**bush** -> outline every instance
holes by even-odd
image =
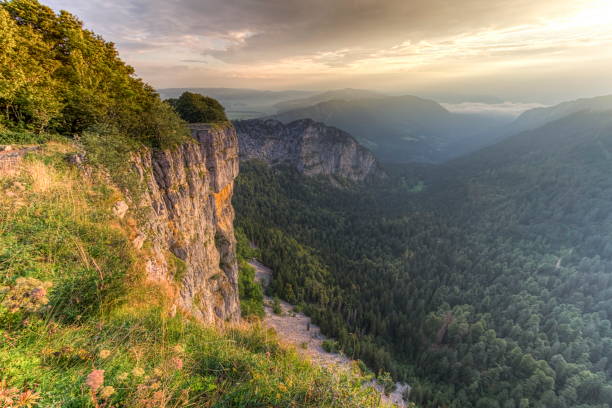
[[[334,340],[329,339],[322,341],[322,347],[326,352],[333,353],[337,353],[340,351],[340,347],[338,342]]]
[[[274,297],[273,300],[272,309],[274,314],[278,315],[282,315],[283,312],[281,307],[279,298],[278,297]]]
[[[41,144],[47,142],[51,137],[47,134],[38,134],[30,132],[24,131],[18,131],[0,130],[0,145],[10,145],[14,144],[18,145],[35,144]]]
[[[243,317],[251,316],[264,317],[263,298],[263,291],[261,285],[255,281],[255,269],[243,260],[239,260],[239,292],[241,307],[241,312]]]
[[[194,93],[185,92],[177,99],[170,99],[166,101],[176,110],[182,119],[190,123],[222,123],[228,121],[223,106],[215,99]]]

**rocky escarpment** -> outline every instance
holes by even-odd
[[[231,125],[215,125],[195,124],[190,126],[194,140],[172,150],[151,150],[135,158],[135,167],[148,185],[140,206],[150,209],[142,232],[151,245],[143,249],[148,255],[146,270],[150,279],[168,284],[176,305],[207,323],[239,319],[238,276],[233,225],[234,212],[231,203],[234,180],[238,173],[238,145],[235,130]],[[140,246],[145,237],[135,237],[135,245]]]
[[[336,128],[308,119],[298,120],[287,124],[271,119],[255,119],[235,122],[240,149],[240,160],[260,159],[272,165],[286,164],[292,166],[305,175],[321,175],[333,178],[340,178],[355,181],[360,181],[383,178],[385,174],[372,153],[357,143],[353,137],[347,133]]]

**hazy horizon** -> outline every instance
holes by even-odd
[[[219,0],[145,1],[103,1],[50,0],[44,2],[57,11],[66,9],[77,15],[89,29],[116,43],[122,58],[135,67],[137,74],[156,88],[191,87],[216,87],[279,90],[293,89],[318,91],[348,87],[420,95],[491,95],[506,101],[550,104],[570,99],[612,94],[612,3],[605,0],[547,0],[535,2],[525,0],[493,1],[469,0],[454,4],[440,0],[390,1],[383,3],[367,0],[357,2],[346,0],[331,2],[320,0],[308,3],[296,1]]]

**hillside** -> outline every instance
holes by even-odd
[[[286,123],[300,119],[309,118],[343,130],[351,134],[364,146],[369,149],[383,162],[405,163],[410,162],[441,162],[478,146],[481,137],[486,139],[486,135],[481,135],[483,131],[496,124],[496,120],[483,117],[452,114],[436,102],[412,96],[385,97],[378,96],[348,100],[330,100],[310,106],[282,112],[271,117]]]
[[[313,367],[293,351],[281,346],[273,333],[257,324],[205,326],[185,306],[187,291],[195,288],[199,310],[196,315],[206,319],[215,313],[226,313],[203,289],[222,285],[222,277],[206,277],[189,256],[184,263],[166,251],[166,260],[173,263],[170,277],[150,275],[165,271],[152,268],[159,236],[149,235],[142,244],[134,226],[141,226],[139,212],[148,208],[130,209],[122,219],[116,203],[125,198],[120,190],[108,182],[105,170],[94,166],[94,153],[87,150],[87,166],[70,165],[66,159],[82,152],[79,147],[67,142],[52,142],[26,157],[12,175],[2,174],[2,197],[0,201],[2,278],[0,284],[0,393],[16,403],[9,407],[178,406],[213,406],[234,407],[248,405],[290,406],[296,400],[305,406],[377,406],[378,396],[362,386],[357,376],[335,374]],[[205,279],[209,282],[203,286],[196,279]]]
[[[274,105],[279,114],[288,111],[310,107],[319,103],[337,100],[351,101],[354,100],[374,98],[383,98],[385,95],[372,91],[357,89],[348,88],[344,89],[333,90],[298,99],[295,99],[278,103]]]
[[[336,191],[291,172],[270,171],[256,165],[245,166],[238,180],[234,202],[238,212],[237,223],[261,249],[264,262],[275,270],[273,293],[290,302],[301,303],[326,335],[336,338],[345,352],[363,360],[374,370],[384,369],[413,386],[409,398],[425,407],[576,407],[603,408],[612,404],[611,326],[610,281],[612,225],[610,221],[612,129],[609,112],[582,112],[507,139],[488,148],[442,166],[391,172],[402,176],[361,190]],[[407,175],[424,175],[410,185]]]
[[[233,226],[234,212],[231,202],[238,169],[238,144],[235,130],[220,110],[202,116],[216,121],[188,125],[120,60],[113,44],[84,29],[81,22],[67,12],[56,13],[33,0],[14,0],[0,3],[0,229],[0,407],[15,408],[46,407],[236,407],[255,406],[294,407],[381,407],[381,397],[359,367],[337,372],[312,365],[261,323],[262,293],[247,263],[250,245]]]
[[[586,111],[599,112],[612,110],[612,96],[600,96],[600,97],[580,99],[561,103],[557,105],[549,107],[532,109],[527,111],[522,114],[505,130],[505,134],[509,135],[516,134],[523,131],[536,129],[546,124],[576,113]]]
[[[448,168],[442,170],[439,194],[444,195],[450,192],[445,188],[453,188],[452,195],[461,194],[471,212],[477,206],[481,211],[479,223],[516,224],[516,232],[527,234],[533,239],[540,235],[559,249],[577,250],[577,245],[590,254],[608,254],[606,242],[600,242],[609,232],[610,226],[607,219],[609,201],[612,197],[612,186],[605,174],[612,169],[612,112],[592,112],[582,111],[549,123],[539,128],[521,133],[476,153],[448,163]],[[502,216],[512,217],[507,220],[499,220]],[[595,241],[600,243],[593,247]]]
[[[354,181],[374,181],[387,177],[371,152],[361,146],[347,133],[335,128],[307,119],[292,122],[286,125],[276,120],[267,120],[248,120],[235,122],[238,139],[241,160],[260,160],[274,166],[283,165],[291,166],[303,174],[313,176],[318,175],[330,178],[339,183],[345,180]]]

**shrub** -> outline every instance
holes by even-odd
[[[185,92],[177,99],[170,99],[166,101],[176,110],[182,119],[190,123],[220,123],[228,121],[223,106],[215,99],[198,94],[189,92]]]
[[[25,131],[16,131],[4,130],[4,131],[0,129],[0,145],[23,144],[39,144],[43,143],[47,141],[51,138],[48,134],[40,133],[39,134]]]
[[[278,297],[274,297],[273,300],[272,309],[274,314],[278,315],[282,315],[283,312],[281,307],[279,298]]]
[[[333,353],[337,353],[340,351],[340,347],[338,342],[334,340],[329,339],[322,341],[322,347],[326,352]]]
[[[243,260],[239,260],[239,293],[241,305],[241,309],[243,317],[251,316],[264,317],[263,298],[263,291],[261,285],[255,281],[255,269]]]

